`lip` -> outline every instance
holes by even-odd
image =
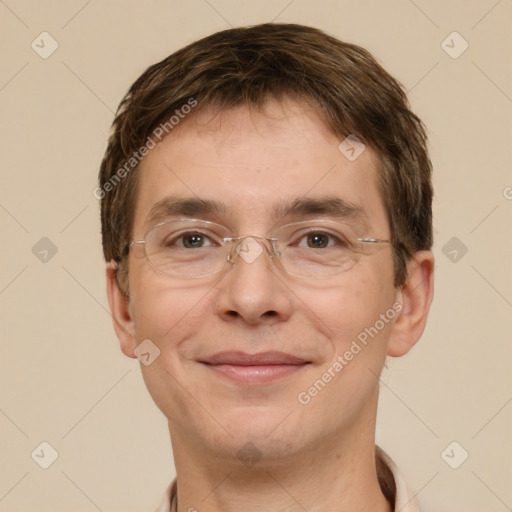
[[[304,359],[281,352],[271,351],[252,354],[232,351],[230,352],[220,352],[200,362],[213,371],[229,379],[240,383],[251,384],[265,384],[292,374],[298,372],[311,362]]]

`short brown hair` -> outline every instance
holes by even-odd
[[[150,67],[135,81],[119,105],[99,174],[103,250],[106,261],[115,261],[122,269],[131,235],[137,178],[137,165],[127,170],[126,163],[150,139],[155,128],[192,99],[197,102],[197,109],[213,104],[226,109],[242,104],[262,106],[269,97],[280,98],[287,95],[299,96],[311,101],[332,131],[341,138],[353,134],[376,151],[379,158],[379,187],[387,210],[394,250],[395,286],[403,286],[407,275],[407,262],[416,251],[430,249],[432,245],[432,205],[431,164],[426,146],[427,138],[423,124],[411,110],[403,87],[379,65],[368,51],[358,46],[343,42],[315,28],[292,24],[269,24],[224,30],[190,44]],[[125,278],[118,276],[121,288],[127,290]]]

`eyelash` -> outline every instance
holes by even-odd
[[[302,241],[313,235],[319,235],[329,237],[327,247],[332,247],[331,241],[334,241],[335,245],[341,245],[348,246],[349,244],[343,237],[323,230],[310,229],[309,231],[294,236],[290,239],[295,240],[289,245],[300,246]],[[183,243],[184,239],[191,236],[197,235],[209,240],[211,245],[219,246],[221,243],[215,241],[214,238],[206,233],[199,231],[187,231],[173,237],[169,240],[165,240],[163,244],[166,247],[171,247],[177,244],[177,242],[181,241],[179,247],[184,248]]]
[[[349,245],[346,239],[341,235],[336,235],[324,230],[320,230],[310,229],[309,231],[293,237],[294,240],[297,239],[299,240],[299,243],[295,242],[293,243],[299,245],[302,240],[306,239],[310,236],[315,235],[325,236],[329,238],[328,247],[332,247],[331,242],[334,242],[334,245],[341,246],[347,246]]]
[[[211,241],[214,245],[221,245],[213,241],[211,236],[199,231],[187,231],[178,235],[174,235],[168,240],[164,240],[163,246],[170,247],[174,246],[180,239],[183,243],[184,238],[196,235],[203,237]],[[183,244],[179,246],[183,249]]]

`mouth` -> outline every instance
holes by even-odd
[[[271,351],[254,354],[249,354],[241,352],[221,352],[201,361],[207,368],[226,378],[239,383],[250,384],[265,384],[298,372],[299,372],[312,362],[282,352]]]

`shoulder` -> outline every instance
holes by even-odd
[[[382,491],[386,497],[392,504],[395,511],[406,512],[420,512],[419,504],[414,494],[408,487],[397,466],[393,461],[380,447],[376,446],[376,461],[378,478]]]

